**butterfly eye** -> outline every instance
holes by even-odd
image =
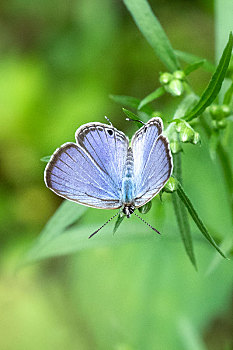
[[[113,131],[111,129],[107,129],[108,134],[111,136],[113,135]]]

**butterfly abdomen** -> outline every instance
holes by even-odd
[[[125,164],[123,173],[122,186],[122,200],[123,204],[133,204],[135,196],[135,191],[134,172],[134,162],[132,150],[133,149],[129,148]]]

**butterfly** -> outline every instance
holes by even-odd
[[[46,186],[59,196],[86,206],[101,209],[120,209],[129,218],[133,213],[154,230],[159,232],[133,212],[148,202],[162,189],[172,174],[173,164],[168,139],[162,135],[163,125],[161,118],[154,117],[142,126],[133,136],[130,144],[127,136],[112,125],[95,122],[85,124],[78,128],[75,134],[76,143],[67,142],[55,151],[45,169],[44,178]],[[117,213],[89,237],[91,237],[96,233],[118,214]]]

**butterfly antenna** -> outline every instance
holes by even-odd
[[[129,121],[138,122],[144,125],[147,124],[142,121],[138,119],[134,119],[127,117],[126,120]]]
[[[106,225],[114,218],[119,214],[117,213],[113,216],[99,228],[93,233],[88,237],[89,239],[95,235],[97,233]]]
[[[152,229],[159,234],[160,234],[160,232],[148,223],[134,212],[134,215],[137,217],[144,223]]]
[[[106,115],[105,118],[109,123],[112,127],[113,125],[110,120]]]

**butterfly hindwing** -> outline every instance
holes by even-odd
[[[143,205],[155,196],[163,187],[171,175],[172,171],[172,159],[167,138],[161,135],[163,128],[162,120],[159,118],[153,118],[136,132],[132,140],[132,147],[134,159],[134,171],[136,191],[135,206],[139,207]]]
[[[73,143],[66,143],[56,150],[53,155],[45,170],[45,182],[47,186],[57,194],[67,199],[92,207],[106,209],[114,209],[120,207],[120,191],[110,180],[109,174],[102,170],[95,161],[91,159],[87,153],[79,146]]]

